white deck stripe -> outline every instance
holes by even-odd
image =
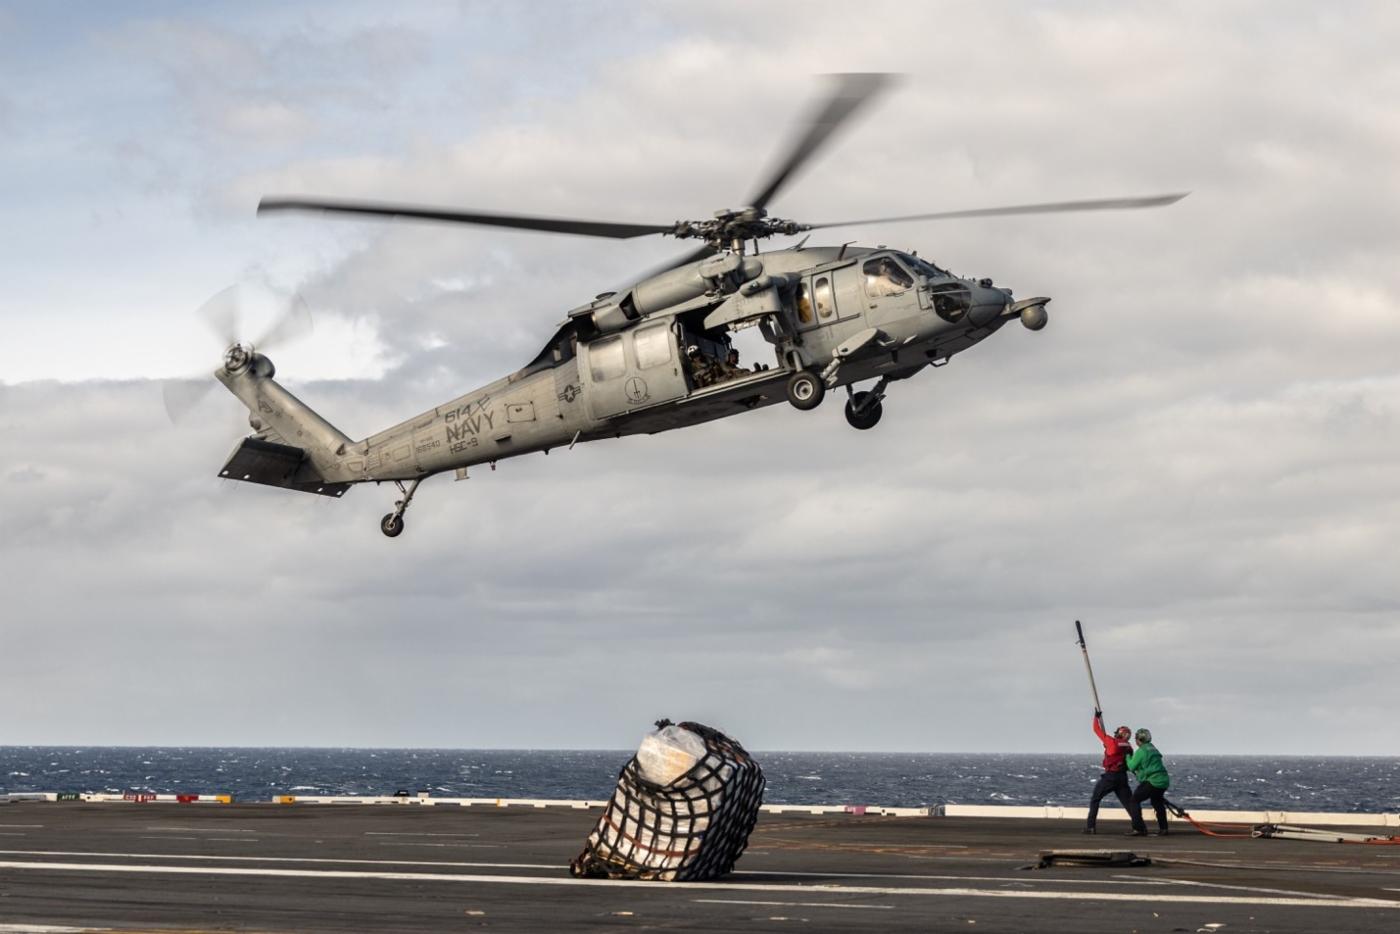
[[[1060,900],[1085,900],[1198,904],[1400,910],[1400,900],[1368,898],[1327,899],[1321,898],[1249,897],[1098,892],[1035,892],[946,887],[934,888],[821,885],[808,886],[729,882],[683,882],[688,891],[740,891],[824,894],[955,897]],[[635,888],[662,891],[670,889],[652,881],[583,879],[496,875],[328,870],[314,870],[231,867],[149,866],[125,864],[69,863],[3,861],[0,868],[22,870],[181,875],[222,875],[227,876],[472,883],[487,885],[531,885],[603,888]]]
[[[0,855],[27,856],[100,857],[142,859],[164,859],[198,861],[255,862],[411,866],[439,866],[463,868],[493,868],[558,870],[563,867],[559,864],[535,864],[488,862],[471,862],[428,860],[405,860],[293,857],[199,854],[123,853],[116,852],[84,851],[10,850],[0,849]]]
[[[94,857],[202,861],[289,863],[343,865],[420,866],[492,869],[523,869],[559,872],[564,866],[554,863],[538,864],[468,861],[367,859],[194,854],[128,853],[101,851],[0,850],[0,855],[26,856]],[[739,870],[739,874],[746,876],[810,878],[872,879],[1014,883],[1027,884],[1027,877],[1022,873],[1004,876],[983,876],[942,874],[866,873]],[[1162,886],[1168,883],[1148,880],[1114,881],[1110,880],[1039,877],[1034,880],[1039,884],[1071,885]]]
[[[421,843],[409,842],[379,842],[378,846],[391,847],[447,848],[504,848],[503,844],[463,843],[448,843],[426,842]]]
[[[1314,892],[1253,886],[1244,886],[1189,880],[1165,878],[1158,877],[1161,884],[1210,888],[1231,891],[1247,892],[1298,897],[1304,897],[1334,899],[1344,899],[1348,896]],[[1116,878],[1123,879],[1128,877],[1118,876]]]
[[[726,899],[693,899],[693,903],[714,904],[726,904],[781,907],[813,907],[847,909],[891,910],[896,906],[888,905],[874,905],[826,902],[796,902]]]
[[[1050,819],[1084,821],[1088,809],[1082,806],[944,805],[911,808],[874,805],[829,805],[765,804],[760,808],[764,814],[779,816],[849,816],[860,819],[857,809],[864,808],[864,817],[928,818],[961,817],[1005,819]],[[270,803],[280,803],[284,797],[298,804],[453,806],[601,809],[608,804],[607,800],[422,797],[331,795],[276,795]],[[1353,813],[1280,811],[1194,810],[1190,813],[1197,819],[1208,822],[1251,824],[1316,824],[1332,826],[1400,827],[1400,813]],[[54,792],[0,794],[0,803],[23,801],[56,802],[58,795]],[[121,795],[98,793],[83,793],[83,800],[123,803],[135,803]],[[1099,820],[1126,821],[1127,814],[1114,810],[1100,813]],[[200,793],[194,804],[213,803],[226,795]],[[153,803],[174,803],[177,795],[161,793]]]
[[[938,881],[991,882],[1029,884],[1030,878],[1023,872],[1003,876],[983,876],[948,874],[912,874],[888,873],[784,871],[738,869],[737,874],[769,877],[857,879],[862,878]],[[1147,879],[1128,881],[1108,881],[1097,879],[1071,879],[1047,877],[1037,877],[1033,881],[1039,884],[1082,885],[1118,885],[1159,886],[1165,884]]]

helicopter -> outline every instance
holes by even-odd
[[[1047,325],[1049,296],[1018,298],[988,278],[963,279],[912,252],[876,247],[806,245],[811,231],[855,224],[1157,207],[1174,203],[1186,194],[1049,203],[808,224],[769,215],[768,206],[800,168],[889,82],[887,74],[840,74],[786,153],[742,207],[720,210],[708,219],[649,224],[491,213],[382,202],[302,197],[264,197],[258,214],[292,211],[398,218],[621,239],[660,235],[699,244],[665,267],[571,309],[537,355],[519,370],[359,441],[351,439],[275,381],[275,365],[251,343],[230,339],[215,378],[247,407],[252,434],[240,440],[218,476],[338,498],[354,484],[393,482],[401,495],[380,522],[381,532],[392,539],[403,532],[405,514],[423,480],[448,471],[465,480],[471,467],[585,442],[683,428],[785,402],[802,412],[817,409],[829,391],[846,388],[845,418],[854,429],[869,430],[880,422],[890,385],[948,361],[1016,319],[1033,332]],[[732,335],[752,326],[773,349],[773,362],[740,367]],[[762,240],[807,234],[794,246],[760,252]]]

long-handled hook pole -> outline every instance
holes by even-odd
[[[1081,649],[1094,701],[1094,709],[1101,712],[1102,708],[1100,702],[1083,632],[1081,622],[1076,619],[1075,624],[1078,643]]]

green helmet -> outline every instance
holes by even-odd
[[[1145,728],[1139,728],[1135,734],[1135,738],[1138,743],[1150,743],[1152,740],[1152,735],[1149,729]]]

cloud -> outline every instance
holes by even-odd
[[[637,720],[698,706],[763,747],[988,748],[982,731],[927,711],[960,711],[973,696],[983,724],[1016,723],[1050,748],[1073,745],[1082,688],[1067,623],[1085,617],[1112,707],[1171,729],[1177,749],[1238,750],[1237,734],[1294,736],[1290,751],[1338,751],[1389,729],[1381,717],[1329,725],[1323,711],[1369,696],[1380,711],[1399,701],[1384,661],[1395,649],[1394,601],[1383,543],[1395,518],[1386,507],[1394,435],[1336,421],[1336,407],[1390,419],[1400,401],[1400,382],[1317,387],[1302,407],[1230,405],[1209,398],[1079,426],[1072,394],[1060,412],[1027,411],[998,418],[935,403],[941,394],[1032,393],[1034,386],[980,367],[944,387],[935,379],[903,387],[876,432],[856,435],[827,406],[810,416],[777,409],[670,435],[603,443],[508,462],[459,484],[436,479],[421,491],[403,540],[385,541],[373,527],[393,496],[370,487],[331,503],[213,478],[236,433],[229,399],[218,397],[193,435],[163,427],[154,384],[29,385],[3,390],[4,431],[28,439],[24,483],[4,486],[0,501],[18,534],[0,551],[14,579],[5,703],[34,710],[35,740],[92,741],[78,712],[87,704],[134,713],[157,698],[180,697],[158,731],[170,741],[444,743],[458,745],[625,745]],[[374,386],[315,384],[298,390],[333,421],[364,406],[388,419],[407,402],[393,380]],[[1314,671],[1282,707],[1280,671]],[[239,716],[180,713],[217,709],[236,696]],[[599,691],[599,672],[615,673],[624,689]],[[1235,727],[1227,737],[1212,724],[1225,706]],[[145,723],[107,741],[143,741]],[[487,722],[454,714],[470,708],[496,711]],[[411,727],[396,719],[405,709],[424,712]]]
[[[160,77],[169,105],[180,119],[185,133],[211,134],[216,144],[286,145],[313,142],[312,135],[341,121],[383,111],[427,47],[427,37],[417,29],[389,24],[366,23],[344,31],[291,29],[271,34],[255,28],[196,19],[167,18],[137,21],[115,28],[107,39],[113,49],[141,59]],[[197,135],[191,141],[203,146]]]
[[[1162,211],[831,230],[829,238],[915,247],[955,269],[1054,298],[1045,332],[1008,328],[945,367],[893,386],[877,430],[850,432],[833,400],[809,415],[782,406],[677,433],[585,445],[425,484],[396,542],[374,530],[394,493],[364,487],[333,503],[213,478],[240,430],[236,403],[219,392],[186,434],[162,424],[157,385],[141,381],[0,386],[0,430],[21,442],[0,496],[13,535],[1,546],[19,614],[0,662],[0,704],[21,712],[14,741],[626,746],[657,715],[713,720],[756,748],[979,749],[1081,749],[1088,702],[1068,624],[1085,619],[1109,709],[1186,751],[1346,753],[1394,745],[1396,599],[1386,546],[1395,523],[1398,301],[1394,127],[1367,90],[1389,83],[1390,8],[1047,6],[1009,12],[978,5],[874,5],[851,31],[807,7],[667,9],[630,28],[626,4],[604,10],[618,31],[604,54],[504,25],[465,54],[444,58],[462,23],[253,30],[237,24],[149,23],[128,34],[179,88],[162,111],[196,142],[166,154],[200,183],[192,200],[242,263],[303,294],[328,331],[277,363],[297,394],[359,438],[524,364],[567,310],[676,251],[673,242],[607,242],[429,225],[264,218],[254,232],[221,227],[265,192],[377,197],[536,213],[661,222],[738,204],[777,156],[820,71],[898,69],[908,77],[781,194],[774,212],[811,221],[973,206],[1191,189],[1189,199]],[[564,13],[547,36],[604,34]],[[98,733],[84,712],[97,706],[123,727]]]
[[[291,139],[307,134],[311,129],[311,123],[305,114],[300,113],[281,102],[245,102],[232,105],[222,113],[224,128],[229,135],[244,138],[269,137],[279,139]]]

